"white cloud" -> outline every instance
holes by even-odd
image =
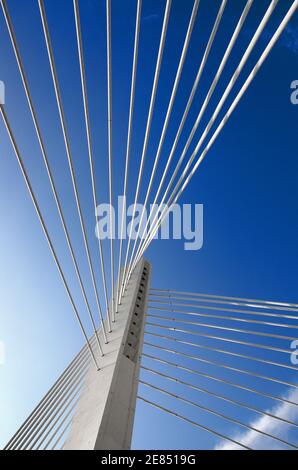
[[[250,430],[243,432],[237,432],[232,438],[242,443],[248,447],[255,450],[268,449],[287,449],[286,445],[263,435],[255,431]],[[253,427],[265,432],[287,440],[287,437],[294,428],[292,426],[275,419],[268,416],[263,416],[249,423]],[[287,403],[283,403],[265,411],[280,417],[293,421],[298,418],[298,407]],[[228,450],[239,449],[239,447],[235,444],[223,440],[215,446],[215,450]],[[298,404],[298,389],[290,391],[282,397]],[[289,442],[293,442],[289,438]]]

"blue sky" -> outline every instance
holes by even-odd
[[[297,78],[298,53],[297,18],[296,14],[179,202],[204,204],[204,247],[198,252],[183,251],[183,241],[155,241],[146,254],[153,267],[153,287],[297,302],[297,238],[298,230],[297,207],[298,194],[297,131],[298,107],[290,103],[290,83]],[[6,352],[6,362],[0,368],[0,446],[7,440],[83,344],[82,338],[27,193],[4,127],[0,122],[0,207],[2,224],[0,234],[0,329]],[[8,6],[12,17],[53,171],[92,306],[96,310],[71,184],[52,85],[37,3],[32,0],[8,0]],[[81,94],[72,2],[45,1],[82,203],[93,257],[97,257],[92,198]],[[56,247],[86,325],[87,317],[74,274],[41,157],[2,13],[0,19],[0,79],[6,83],[6,110]],[[99,200],[107,203],[108,189],[105,1],[101,0],[80,1],[80,6]],[[136,2],[112,0],[113,79],[113,131],[115,188],[122,187],[127,127]],[[128,199],[132,202],[144,135],[165,2],[158,0],[144,0],[143,5]],[[192,7],[193,1],[173,1],[141,192],[141,201],[145,194]],[[213,448],[216,441],[208,435],[176,421],[174,433],[172,418],[138,403],[133,447]],[[196,23],[163,150],[156,183],[160,177],[193,82],[220,3],[201,0]],[[226,10],[176,153],[176,162],[184,145],[245,2],[230,0]],[[204,128],[269,3],[255,1],[200,128]],[[231,96],[235,96],[292,1],[280,1]],[[95,262],[96,272],[100,278],[100,264]],[[140,431],[146,424],[146,435]]]

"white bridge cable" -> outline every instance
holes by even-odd
[[[112,210],[113,204],[113,145],[112,122],[112,55],[111,32],[111,0],[106,0],[106,24],[107,46],[107,74],[108,114],[108,155],[109,177],[109,189],[110,219],[109,227],[110,233],[110,258],[111,280],[111,310],[112,322],[115,322],[115,307],[114,284],[114,243],[113,239],[114,227]]]
[[[66,394],[82,381],[89,369],[90,361],[88,357],[83,357],[78,363],[76,367],[72,373],[63,384],[54,396],[54,400],[50,402],[37,419],[32,423],[25,436],[20,439],[18,443],[14,445],[13,449],[27,449],[29,445],[33,443],[32,448],[41,437],[45,431],[46,432],[48,426],[51,422],[53,414]]]
[[[227,88],[226,88],[222,98],[206,128],[200,140],[200,144],[203,142],[213,124],[217,110],[218,110],[218,114],[225,101],[229,95],[253,49],[265,27],[271,16],[279,0],[272,0],[264,16],[246,50]],[[200,121],[212,95],[217,83],[217,76],[222,71],[220,66],[224,65],[224,57],[215,76],[214,80],[207,94],[207,96],[201,109],[198,116],[189,138],[179,159],[166,190],[165,191],[160,206],[162,208],[170,189],[183,162],[187,151]],[[150,228],[150,232],[154,230],[154,227],[158,218],[158,212],[157,210]],[[188,167],[189,167],[190,163],[188,163],[176,186],[183,178]],[[161,220],[166,211],[166,207],[162,212],[160,219]],[[150,217],[149,215],[148,221],[150,221]],[[146,242],[142,241],[143,245]],[[171,200],[170,196],[169,200]]]
[[[167,296],[153,293],[149,293],[149,297],[151,302],[165,303],[165,300],[168,299],[168,303],[175,305],[178,305],[178,303],[174,301],[179,301],[181,306],[182,305],[181,301],[187,300],[195,303],[200,306],[202,301],[203,302],[214,304],[227,305],[238,307],[239,306],[241,307],[254,308],[258,310],[255,313],[257,316],[259,311],[266,310],[270,311],[273,310],[289,312],[295,312],[298,314],[298,308],[294,308],[289,306],[274,305],[266,304],[256,304],[245,302],[226,300],[216,299],[204,297],[196,297],[195,295],[191,296],[186,294],[185,297],[183,294],[179,295],[168,294]],[[296,317],[293,315],[287,315],[288,318],[298,319],[298,316]],[[280,316],[277,313],[276,316]]]
[[[146,381],[140,380],[139,382],[143,385],[177,400],[197,408],[207,413],[211,414],[245,428],[270,438],[271,439],[278,441],[284,444],[289,447],[297,449],[298,447],[294,444],[287,441],[283,439],[268,433],[237,419],[231,417],[223,413],[215,411],[214,409],[201,405],[178,394],[171,392]]]
[[[298,406],[297,402],[261,391],[251,387],[245,386],[223,378],[214,375],[209,373],[204,372],[158,357],[143,352],[142,356],[159,362],[188,372],[192,374],[198,375],[211,380],[229,385],[235,388],[259,395],[266,398],[295,406]],[[195,356],[179,351],[164,347],[145,341],[144,343],[145,345],[170,354],[197,361],[206,364],[210,364],[214,365],[218,367],[222,367],[222,365],[218,365],[215,361],[212,361]],[[297,423],[287,420],[285,422],[292,425],[298,427]],[[225,366],[230,370],[229,366]]]
[[[50,450],[57,450],[57,446],[58,444],[64,436],[70,427],[72,423],[72,417],[71,417],[63,428],[60,434],[52,446]],[[63,443],[59,450],[63,450],[64,444],[65,443]]]
[[[183,328],[168,326],[147,321],[146,324],[150,326],[166,329],[170,331],[187,334],[193,336],[198,336],[213,339],[224,342],[251,347],[254,348],[267,350],[285,354],[291,355],[293,351],[287,349],[275,347],[258,343],[254,343],[241,340],[237,339],[229,338],[218,336],[211,335],[196,331]]]
[[[206,310],[217,311],[237,313],[241,313],[249,315],[257,316],[261,316],[287,319],[296,320],[298,319],[298,317],[292,315],[288,315],[271,313],[256,311],[241,309],[235,309],[222,307],[218,307],[205,305],[198,305],[185,303],[179,305],[179,306],[195,308],[196,309],[200,308]]]
[[[201,61],[195,81],[191,92],[181,121],[171,150],[170,155],[167,160],[167,164],[162,181],[163,183],[167,171],[171,161],[173,157],[181,134],[194,98],[202,76],[204,70],[220,24],[222,19],[223,14],[226,6],[227,0],[222,0],[221,4],[219,9],[211,32]],[[136,259],[138,258],[141,246],[144,242],[143,238],[146,233],[147,228],[151,219],[152,211],[150,211],[148,219],[145,225],[138,250],[132,268],[132,262],[130,267],[130,271],[128,274],[127,279],[137,263]],[[154,204],[155,204],[157,200],[158,194],[161,188],[161,183],[160,183],[158,191],[155,197]],[[154,225],[155,217],[153,223]]]
[[[294,341],[298,338],[295,336],[287,336],[264,332],[242,329],[232,327],[228,327],[216,325],[208,323],[204,323],[186,320],[174,317],[167,316],[154,314],[147,314],[147,317],[152,318],[164,320],[169,320],[170,322],[174,322],[183,324],[190,325],[207,328],[223,330],[224,331],[229,331],[238,333],[258,336],[271,338],[289,341]]]
[[[58,392],[64,385],[68,377],[73,374],[76,369],[80,364],[80,361],[85,358],[88,353],[87,345],[85,345],[75,357],[63,372],[50,389],[47,393],[30,414],[18,430],[5,446],[4,450],[8,450],[14,448],[14,446],[21,442],[21,439],[23,439],[24,435],[28,433],[29,426],[32,426],[41,415],[48,408],[50,404],[56,397]],[[94,343],[94,337],[89,341],[92,346]]]
[[[139,44],[140,28],[141,18],[142,4],[142,0],[138,0],[137,5],[136,22],[134,44],[133,62],[131,83],[130,102],[129,108],[128,131],[126,148],[125,165],[124,186],[123,191],[123,195],[124,201],[126,201],[128,178],[129,166],[131,151],[132,129],[134,110],[135,92],[136,84],[137,68],[138,56]],[[125,214],[124,207],[122,208],[121,225],[121,232],[119,252],[118,278],[117,291],[117,303],[116,308],[120,303],[121,271],[124,232]]]
[[[96,179],[94,171],[94,164],[91,133],[90,118],[88,100],[85,68],[84,61],[84,57],[80,19],[78,0],[73,0],[74,12],[76,29],[79,60],[82,90],[84,110],[87,142],[92,188],[94,211],[96,213],[98,202],[96,183]],[[109,307],[105,269],[102,241],[98,232],[98,243],[99,253],[103,283],[107,315],[108,331],[111,332],[111,325]]]
[[[298,324],[296,325],[280,323],[269,322],[265,321],[247,319],[243,318],[228,316],[209,314],[204,313],[200,312],[187,311],[174,308],[175,304],[171,304],[171,306],[167,308],[165,307],[159,307],[153,306],[149,304],[147,309],[157,310],[159,311],[177,313],[190,316],[198,317],[211,318],[223,320],[227,320],[248,323],[284,328],[294,329],[298,329]],[[185,305],[188,306],[188,304],[179,304],[178,306],[180,307]],[[197,308],[203,308],[201,307],[197,307],[191,304],[192,307]],[[222,310],[218,308],[218,312]],[[298,317],[293,317],[297,319]]]
[[[153,228],[150,235],[145,242],[139,256],[141,255],[151,242],[158,228],[165,218],[173,204],[175,204],[181,195],[195,173],[198,167],[212,146],[216,139],[234,111],[242,97],[245,93],[260,69],[275,44],[296,10],[298,6],[298,0],[295,0],[272,37],[264,51],[239,92],[215,131],[207,145],[197,160],[194,166],[183,182],[183,178],[185,177],[187,170],[197,155],[201,145],[213,124],[217,115],[234,84],[235,78],[239,70],[237,69],[230,82],[220,102],[217,107],[195,149],[190,158],[182,175],[179,179],[168,201],[167,206],[163,211],[157,223]],[[137,257],[136,262],[139,261]],[[264,22],[264,16],[262,23]],[[267,12],[268,15],[269,8]]]
[[[115,259],[113,239],[114,227],[112,214],[110,213],[111,310],[109,306],[102,243],[100,237],[98,242],[109,332],[122,296],[132,273],[163,222],[191,180],[196,171],[235,109],[292,16],[298,7],[298,0],[294,1],[204,149],[199,155],[201,148],[273,11],[279,0],[273,0],[266,12],[215,110],[170,195],[165,209],[163,206],[194,137],[252,4],[253,0],[247,2],[185,146],[160,204],[162,211],[156,213],[146,238],[141,238],[137,249],[138,236],[142,227],[141,223],[130,255],[133,225],[140,193],[154,110],[171,7],[171,0],[167,0],[164,16],[137,183],[132,220],[122,273],[123,240],[121,235],[118,265],[118,284],[114,282],[114,269]],[[0,105],[0,112],[25,182],[71,305],[84,337],[86,344],[9,442],[5,448],[47,448],[60,431],[52,449],[56,447],[71,424],[68,418],[76,407],[91,360],[99,371],[98,363],[93,350],[96,339],[101,355],[103,354],[97,331],[69,234],[51,170],[33,102],[18,47],[12,23],[7,9],[6,0],[0,0],[39,143],[54,197],[78,279],[95,335],[89,340],[50,236],[3,105]],[[156,289],[151,290],[148,309],[182,314],[191,317],[201,317],[255,324],[273,327],[298,329],[296,325],[198,312],[178,310],[183,307],[298,320],[298,316],[273,313],[268,311],[298,312],[298,304],[256,300]],[[38,0],[43,29],[73,188],[104,339],[107,343],[104,320],[80,200],[50,35],[43,0]],[[78,0],[73,1],[88,151],[94,207],[97,208],[97,194],[83,47]],[[194,0],[193,8],[154,162],[141,217],[145,216],[145,208],[149,199],[180,80],[185,59],[200,0]],[[110,211],[112,211],[113,195],[112,75],[111,6],[111,0],[106,0],[108,114],[108,147]],[[142,0],[137,0],[136,24],[124,179],[124,195],[127,193],[139,41]],[[211,48],[225,8],[227,0],[222,0],[220,8],[200,66],[199,71],[169,157],[155,199],[155,203],[159,196]],[[180,334],[205,338],[270,351],[289,354],[293,352],[283,348],[202,333],[197,331],[147,321],[146,325],[153,329],[157,328]],[[145,317],[200,327],[282,340],[297,340],[295,337],[180,319],[176,317],[147,313]],[[197,375],[275,400],[298,406],[295,402],[247,387],[143,352],[142,357]],[[231,351],[227,351],[145,330],[144,334],[161,339],[286,369],[297,371],[297,367]],[[155,370],[141,365],[143,370],[179,384],[280,421],[298,428],[298,424]],[[168,396],[276,440],[291,447],[298,448],[294,444],[265,432],[150,383],[140,380],[142,384]],[[298,385],[273,377],[269,377],[146,342],[145,345],[218,367],[298,389]],[[138,395],[140,400],[206,431],[248,449],[246,445]],[[200,302],[225,305],[231,308],[199,304]],[[153,214],[151,210],[144,234]],[[123,235],[124,217],[123,212],[121,227]],[[247,306],[259,311],[246,310]],[[182,300],[194,302],[189,304]]]
[[[68,394],[64,399],[55,413],[54,417],[55,419],[51,425],[46,427],[43,434],[34,450],[39,450],[44,443],[49,436],[49,439],[44,446],[43,449],[46,449],[51,441],[55,436],[70,414],[76,406],[78,402],[82,392],[85,386],[84,382],[79,382]],[[86,373],[83,377],[83,381],[86,375]],[[51,434],[52,431],[54,431],[52,435]]]
[[[159,47],[153,83],[148,114],[146,127],[139,170],[135,195],[133,207],[132,220],[130,228],[128,242],[126,250],[125,260],[122,278],[121,289],[121,296],[123,295],[123,291],[128,279],[126,278],[128,265],[128,259],[132,237],[133,223],[135,216],[137,203],[139,196],[143,173],[146,154],[148,146],[153,114],[157,91],[162,61],[166,38],[167,31],[171,8],[172,0],[167,0],[165,10],[161,34]]]
[[[254,303],[259,305],[254,306],[254,308],[265,308],[265,304],[268,308],[275,309],[279,307],[284,307],[285,310],[291,310],[291,306],[295,309],[292,311],[298,311],[298,304],[294,303],[282,302],[254,299],[235,297],[218,295],[197,293],[191,292],[179,291],[164,289],[150,288],[150,295],[161,295],[163,293],[167,294],[167,297],[173,297],[173,294],[182,295],[186,295],[192,297],[202,297],[204,301],[207,298],[214,299],[218,299],[224,301],[237,301],[250,304]],[[254,305],[247,305],[251,307]]]
[[[140,219],[139,225],[130,259],[128,271],[130,270],[136,247],[146,209],[147,204],[150,194],[156,172],[167,130],[179,85],[181,76],[186,58],[191,37],[192,33],[195,23],[200,0],[195,0],[194,2],[192,11],[182,50],[172,91],[165,119],[163,126],[153,167],[151,174],[149,183]]]
[[[218,29],[227,2],[222,2],[205,51],[193,86],[182,118],[173,144],[158,188],[152,206],[154,208],[159,196],[173,158],[182,132],[192,104],[205,66]],[[200,112],[200,116],[202,116],[210,100],[234,46],[254,0],[248,0],[232,36],[223,58],[216,74]],[[142,234],[137,256],[153,214],[153,209],[151,209]],[[180,158],[176,169],[172,177],[171,181],[174,179],[182,162],[182,158]],[[166,191],[163,201],[168,193]],[[156,220],[154,216],[154,222]]]
[[[40,209],[34,192],[29,178],[26,171],[21,155],[4,109],[3,105],[0,105],[0,112],[2,117],[18,163],[20,168],[28,190],[32,200],[33,204],[41,225],[45,236],[47,240],[49,247],[57,267],[70,302],[76,318],[79,324],[80,328],[85,340],[96,369],[99,369],[96,359],[85,330],[80,317],[79,313],[65,277],[64,273],[62,269],[57,255],[44,220]]]
[[[43,450],[49,449],[48,448],[50,444],[56,436],[59,431],[70,415],[73,413],[77,406],[81,396],[80,392],[78,397],[74,402],[71,407],[60,422],[59,424],[44,446]],[[51,449],[52,451],[60,441],[66,431],[71,424],[72,422],[72,417],[64,432],[64,427],[62,430],[56,441],[54,443]]]
[[[5,448],[14,450],[23,448],[24,445],[28,446],[28,442],[31,442],[33,437],[43,428],[39,435],[41,438],[48,429],[46,424],[54,409],[55,410],[62,396],[65,396],[66,389],[69,389],[69,384],[74,383],[79,383],[84,379],[79,377],[78,380],[75,379],[82,370],[88,372],[90,361],[86,355],[86,347],[84,347],[76,357],[74,361],[70,364],[58,380],[60,386],[54,390],[50,400],[46,400],[45,404],[43,399],[40,403],[41,407],[37,406],[36,410],[40,410],[32,420],[26,420],[29,425],[25,427],[25,433],[22,428],[15,434],[15,438],[12,444],[7,444]],[[89,342],[94,343],[94,336]]]
[[[87,368],[82,371],[79,376],[77,381],[67,391],[64,395],[62,400],[59,404],[57,408],[52,415],[50,421],[44,423],[44,429],[41,428],[39,433],[31,444],[28,450],[39,450],[41,446],[45,440],[50,434],[66,412],[69,406],[74,400],[77,396],[77,395],[81,393],[84,386],[83,382],[88,372],[88,363]],[[28,446],[23,448],[25,449],[29,447]]]
[[[154,348],[160,349],[169,353],[174,354],[188,358],[201,363],[208,364],[224,369],[230,370],[234,372],[270,382],[276,383],[280,385],[284,385],[298,389],[298,385],[271,377],[246,370],[238,367],[234,367],[219,361],[213,361],[200,356],[194,356],[178,350],[165,347],[158,345],[146,341],[143,343]],[[145,333],[156,338],[164,339],[168,341],[173,340],[175,343],[180,344],[187,346],[192,346],[200,348],[202,345],[195,343],[189,343],[191,342],[171,338],[170,336],[166,336],[147,332]],[[206,349],[210,351],[220,352],[224,354],[227,351],[223,351],[216,349],[202,346],[202,349]],[[291,405],[298,405],[295,402],[287,400]]]
[[[274,366],[285,369],[297,371],[297,367],[290,365],[253,356],[249,355],[222,349],[209,346],[199,343],[195,343],[191,341],[179,339],[171,336],[154,333],[151,331],[146,330],[145,334],[149,335],[169,341],[173,341],[177,343],[193,347],[223,354],[234,357],[245,359],[252,361]],[[298,385],[287,381],[265,376],[253,374],[252,375],[284,385],[290,386],[298,389]],[[237,371],[251,375],[251,373],[237,368],[233,368],[233,370]],[[165,327],[165,329],[171,330]]]
[[[214,40],[220,22],[223,14],[226,3],[223,2],[219,11],[212,31],[196,78],[187,104],[181,121],[172,147],[158,188],[152,206],[154,208],[157,201],[174,155],[191,106],[200,81],[201,76]],[[220,65],[200,112],[200,120],[210,100],[234,46],[254,0],[248,0],[232,36]],[[143,240],[150,222],[153,211],[151,210],[140,239]],[[138,234],[136,238],[134,249],[135,250],[139,233],[142,223],[142,218],[140,221]],[[178,164],[178,170],[179,168],[179,162]],[[176,170],[174,174],[176,175]]]
[[[145,398],[139,395],[138,394],[137,398],[142,401],[154,407],[167,413],[192,425],[208,432],[216,436],[233,443],[247,450],[251,450],[250,448],[243,444],[216,431],[197,422],[182,415],[176,412],[164,407]]]
[[[103,333],[104,341],[107,342],[107,339],[104,322],[98,292],[89,245],[87,237],[83,215],[77,185],[72,158],[70,144],[67,129],[58,79],[55,63],[49,30],[47,22],[45,9],[43,0],[38,0],[42,24],[45,41],[48,54],[49,63],[51,71],[52,78],[56,99],[63,136],[72,183],[78,213],[83,237],[85,249],[92,281],[94,291]]]
[[[17,63],[23,86],[25,92],[32,118],[37,137],[46,169],[53,195],[57,208],[69,250],[85,303],[89,316],[93,330],[96,336],[97,342],[101,355],[103,354],[96,328],[95,322],[87,296],[78,265],[65,220],[62,208],[53,177],[43,139],[39,125],[29,86],[18,46],[16,37],[13,26],[5,0],[0,0],[2,9],[15,56]]]

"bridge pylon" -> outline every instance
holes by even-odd
[[[72,420],[70,433],[64,444],[64,450],[100,450],[129,449],[131,442],[136,402],[140,365],[140,356],[143,344],[145,316],[150,279],[151,265],[143,258],[134,270],[116,315],[116,320],[108,337],[108,343],[103,345],[104,357],[98,357],[99,371],[91,364],[85,379],[85,385],[74,415]]]

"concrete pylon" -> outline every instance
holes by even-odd
[[[151,265],[143,258],[138,264],[132,275],[118,312],[111,332],[108,336],[108,343],[103,345],[104,356],[98,359],[100,370],[96,371],[95,367],[91,364],[86,379],[84,390],[80,398],[77,409],[72,421],[70,433],[63,447],[66,450],[117,450],[130,449],[133,428],[140,364],[140,354],[143,344],[145,314],[150,281]]]

